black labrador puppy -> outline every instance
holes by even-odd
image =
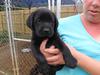
[[[65,60],[65,64],[66,66],[71,68],[75,68],[77,64],[77,60],[73,57],[69,49],[62,40],[61,40],[57,31],[58,23],[58,21],[54,13],[52,12],[48,9],[44,8],[41,8],[39,9],[34,12],[33,11],[29,17],[28,16],[27,23],[28,27],[32,30],[32,40],[31,38],[32,45],[32,49],[31,47],[34,56],[36,59],[38,63],[39,71],[44,75],[55,75],[56,71],[61,69],[64,65],[55,65],[57,66],[50,65],[48,64],[44,56],[40,51],[40,45],[43,40],[47,38],[49,39],[46,45],[47,48],[51,46],[51,45],[55,45],[55,47],[59,49],[62,52],[64,60]]]

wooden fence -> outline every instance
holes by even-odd
[[[27,27],[26,22],[27,16],[28,18],[29,13],[37,9],[38,8],[32,8],[32,9],[30,12],[28,9],[20,10],[13,10],[12,13],[12,19],[13,25],[13,29],[15,33],[19,33],[26,34],[30,32],[30,31]],[[65,17],[76,14],[76,11],[74,6],[62,6],[61,11],[61,17]],[[0,13],[0,32],[3,31],[7,30],[7,27],[6,24],[7,26],[6,21],[5,12],[3,11],[1,12]]]

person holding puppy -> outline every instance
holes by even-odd
[[[77,67],[73,69],[69,68],[66,66],[64,66],[61,70],[57,71],[56,75],[100,75],[100,0],[83,0],[83,13],[76,15],[65,18],[60,19],[59,22],[58,32],[59,32],[61,38],[69,48],[73,56],[77,59],[78,63],[77,62]],[[49,48],[45,48],[45,47],[47,40],[44,40],[41,45],[40,48],[41,51],[46,58],[48,64],[56,65],[61,64],[65,64],[64,60],[63,59],[62,53],[56,48],[53,45]]]

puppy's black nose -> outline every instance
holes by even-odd
[[[44,28],[43,31],[45,33],[49,33],[50,31],[50,29],[48,28]]]
[[[44,28],[43,30],[43,34],[47,36],[48,35],[50,35],[50,29],[48,28]]]
[[[50,27],[43,27],[45,28],[41,28],[41,30],[39,32],[41,37],[50,37],[54,34],[53,33]]]

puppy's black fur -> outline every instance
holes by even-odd
[[[57,31],[58,23],[58,21],[54,13],[49,10],[45,8],[42,8],[35,11],[36,12],[30,13],[32,14],[28,17],[27,22],[28,27],[32,30],[32,50],[33,54],[36,59],[38,63],[40,72],[44,75],[55,75],[56,71],[61,69],[64,65],[56,65],[58,66],[49,65],[46,60],[42,53],[40,51],[40,45],[43,40],[47,38],[49,39],[46,45],[47,48],[51,46],[51,45],[55,45],[56,48],[60,48],[58,49],[62,52],[64,60],[65,60],[65,64],[66,66],[71,68],[75,68],[77,64],[77,60],[74,58],[70,52],[69,48],[64,44],[62,40],[61,40]]]

